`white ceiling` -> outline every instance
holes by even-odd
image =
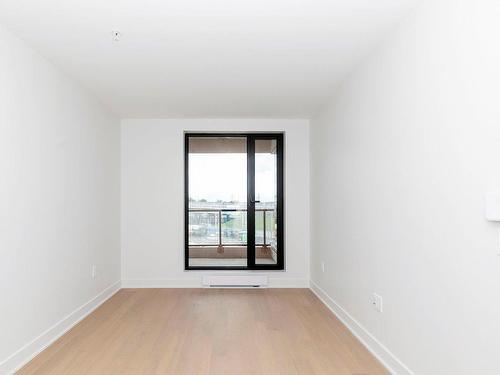
[[[29,43],[95,94],[111,110],[122,117],[310,117],[329,97],[341,79],[408,10],[414,0],[0,0],[0,22]],[[115,28],[122,32],[121,42],[113,42],[111,32]]]

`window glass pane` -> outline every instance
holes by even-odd
[[[276,220],[277,210],[277,142],[274,138],[269,140],[255,140],[255,200],[257,201],[255,207],[255,263],[259,265],[264,264],[277,264],[277,222]]]
[[[196,137],[189,137],[188,147],[189,211],[189,265],[203,267],[226,266],[247,266],[246,254],[247,238],[247,154],[245,137]]]

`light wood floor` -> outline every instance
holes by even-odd
[[[93,313],[20,370],[17,374],[86,374],[122,375],[135,374],[173,374],[177,375],[220,374],[282,374],[375,375],[388,373],[316,297],[307,289],[270,289],[248,290],[208,289],[122,289]]]

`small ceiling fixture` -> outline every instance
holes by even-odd
[[[113,30],[112,32],[113,40],[116,42],[120,41],[121,37],[121,32],[117,30]]]

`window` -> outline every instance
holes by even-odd
[[[211,134],[185,133],[185,269],[284,269],[283,225],[283,134]]]

